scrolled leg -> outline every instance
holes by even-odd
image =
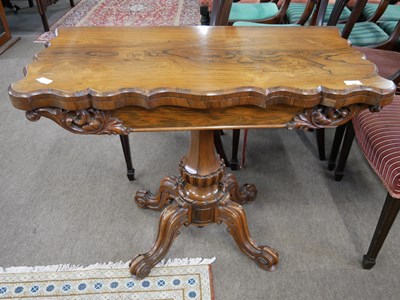
[[[231,200],[239,204],[242,204],[255,200],[255,199],[257,195],[257,190],[254,184],[244,184],[239,190],[239,185],[234,175],[232,174],[226,174],[222,181],[223,187],[224,185],[223,189],[227,191],[230,194]]]
[[[218,208],[218,215],[217,222],[224,222],[228,227],[228,232],[232,235],[240,250],[256,262],[259,267],[265,270],[272,271],[274,270],[279,261],[278,253],[273,249],[267,246],[258,246],[251,236],[249,232],[246,216],[242,206],[228,199],[220,202]]]
[[[130,271],[132,275],[136,275],[137,278],[141,279],[149,275],[151,270],[166,254],[171,246],[174,239],[179,234],[179,230],[182,225],[188,225],[188,220],[189,208],[180,206],[176,203],[173,203],[164,210],[161,215],[160,220],[157,238],[152,248],[144,254],[137,255],[130,263]]]
[[[157,195],[154,194],[147,190],[139,189],[136,193],[135,197],[135,201],[138,206],[142,208],[146,208],[155,210],[159,210],[163,208],[167,204],[171,201],[175,199],[178,195],[177,186],[178,177],[172,176],[168,176],[161,181],[159,191]]]

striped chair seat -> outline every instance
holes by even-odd
[[[384,42],[390,37],[387,33],[377,25],[371,22],[361,22],[359,23],[355,23],[353,28],[348,39],[350,40],[353,46],[359,46],[363,47],[375,44],[379,44]],[[337,24],[336,26],[342,31],[345,26],[345,24]]]
[[[356,138],[366,158],[371,166],[382,181],[390,194],[394,198],[400,199],[400,96],[397,94],[391,104],[383,108],[381,112],[377,113],[371,113],[367,110],[362,111],[353,121]]]
[[[288,23],[295,23],[299,20],[303,13],[306,6],[306,4],[304,3],[290,3],[290,4],[286,12],[286,16],[288,21]],[[328,4],[323,22],[326,23],[328,22],[330,16],[333,9],[334,4]],[[347,20],[351,13],[351,11],[346,7],[345,7],[339,19],[339,22]]]
[[[387,21],[385,22],[379,22],[377,23],[388,35],[392,34],[397,24],[397,21]]]
[[[242,21],[238,21],[233,23],[233,26],[253,26],[251,27],[258,26],[276,26],[278,27],[287,26],[291,27],[296,26],[302,26],[299,24],[267,24],[251,22]]]
[[[248,3],[233,3],[231,9],[229,17],[229,21],[239,20],[237,21],[243,20],[254,21],[273,17],[278,13],[279,9],[276,4],[272,2],[266,3],[258,3],[254,4]]]
[[[398,21],[400,17],[400,5],[388,5],[388,6],[383,14],[379,19],[379,21]],[[363,14],[366,19],[368,19],[372,17],[372,16],[375,12],[377,10],[378,4],[369,4],[367,3],[363,10]]]

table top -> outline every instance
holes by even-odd
[[[9,87],[10,98],[15,107],[27,111],[45,107],[53,107],[69,110],[78,110],[90,108],[101,110],[112,110],[129,106],[138,106],[149,109],[167,105],[195,109],[225,108],[240,105],[253,105],[263,108],[273,105],[282,104],[307,108],[320,104],[337,108],[356,103],[378,106],[389,104],[395,91],[395,84],[377,75],[375,66],[363,58],[362,54],[348,45],[347,41],[341,38],[336,28],[322,27],[197,27],[125,27],[61,28],[56,38],[51,41],[51,46],[38,53],[33,62],[26,67],[26,76]]]

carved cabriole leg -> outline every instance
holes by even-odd
[[[257,191],[255,185],[251,184],[244,184],[240,189],[238,183],[234,175],[232,174],[226,174],[223,179],[222,181],[222,185],[225,189],[230,195],[230,199],[235,202],[239,204],[242,204],[255,200],[255,199],[257,195]]]
[[[168,176],[161,181],[159,191],[157,195],[152,194],[151,192],[147,190],[139,189],[136,193],[135,197],[135,201],[138,206],[142,208],[147,208],[155,210],[159,210],[163,208],[167,204],[174,200],[178,195],[177,184],[178,178],[174,176]]]
[[[267,246],[258,246],[251,237],[248,228],[246,216],[242,206],[232,201],[227,198],[223,201],[219,202],[217,222],[224,222],[228,227],[228,232],[232,235],[241,251],[255,261],[260,268],[270,271],[275,270],[275,266],[279,261],[278,253],[273,249]]]
[[[155,244],[147,253],[140,255],[133,259],[130,269],[131,273],[140,278],[147,276],[153,266],[165,256],[181,226],[192,224],[199,227],[212,223],[226,223],[237,244],[243,252],[252,258],[262,269],[273,270],[278,261],[278,255],[274,250],[264,246],[258,246],[250,236],[247,224],[247,220],[241,205],[234,202],[242,203],[253,200],[256,196],[257,192],[254,185],[247,185],[239,190],[237,182],[233,175],[225,175],[225,165],[215,152],[213,130],[203,130],[201,131],[192,131],[190,148],[187,154],[181,160],[179,167],[181,177],[167,177],[162,181],[159,193],[155,196],[147,191],[139,190],[135,199],[137,203],[143,207],[159,209],[172,199],[172,204],[165,208],[160,219],[158,235]]]
[[[131,274],[136,275],[140,279],[146,277],[154,266],[166,255],[175,237],[179,234],[179,230],[182,225],[188,225],[188,215],[190,210],[187,206],[183,207],[176,203],[174,203],[164,209],[161,215],[160,220],[157,238],[152,248],[144,254],[141,254],[135,257],[130,264],[130,270]]]

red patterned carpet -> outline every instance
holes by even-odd
[[[54,37],[56,28],[61,27],[108,26],[183,26],[200,25],[199,0],[104,0],[81,0],[78,4],[65,15],[50,27],[50,31],[41,35],[35,42],[46,42]]]

